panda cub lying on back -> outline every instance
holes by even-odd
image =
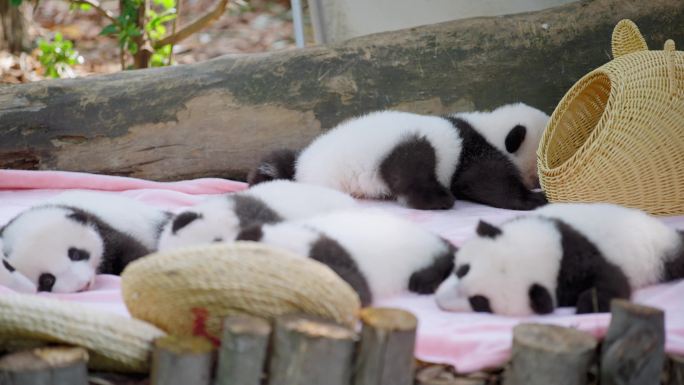
[[[236,239],[246,241],[256,241],[289,250],[297,254],[311,258],[329,266],[357,292],[364,306],[377,299],[399,294],[407,290],[422,294],[433,293],[438,286],[452,271],[454,247],[439,237],[407,221],[379,211],[371,210],[345,210],[297,221],[257,225],[242,231]]]
[[[456,254],[454,274],[441,285],[436,294],[437,304],[445,310],[491,312],[504,315],[519,316],[550,313],[557,307],[576,307],[577,313],[608,312],[611,299],[619,298],[629,299],[634,289],[684,277],[684,233],[671,229],[658,220],[640,211],[609,204],[551,204],[535,211],[530,215],[513,219],[497,227],[481,221],[477,228],[477,236],[465,242]]]
[[[93,283],[96,273],[109,274],[119,274],[128,263],[153,251],[162,225],[168,220],[169,214],[131,199],[113,194],[79,191],[65,193],[22,212],[0,229],[0,242],[7,264],[29,280],[38,291],[48,291],[64,293],[86,290]]]
[[[268,155],[249,176],[250,185],[273,179],[293,179],[300,182],[322,185],[345,192],[360,198],[394,198],[410,207],[418,209],[450,209],[457,198],[469,200],[501,208],[530,210],[546,203],[543,193],[529,191],[537,184],[536,163],[536,150],[548,119],[547,115],[536,109],[520,103],[501,107],[491,112],[462,113],[444,117],[421,115],[396,111],[382,111],[345,121],[317,138],[298,155],[291,151],[281,150]]]
[[[287,181],[273,181],[255,186],[242,192],[210,198],[177,214],[163,229],[159,240],[158,249],[163,250],[198,244],[233,241],[241,229],[257,224],[279,222],[283,220],[304,218],[334,210],[353,207],[356,203],[351,197],[341,192],[319,186]]]

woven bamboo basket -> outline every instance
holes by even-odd
[[[231,244],[206,245],[171,250],[149,255],[128,265],[122,275],[122,291],[125,303],[132,316],[151,323],[173,335],[200,335],[216,340],[220,334],[221,321],[229,315],[246,314],[268,319],[287,313],[306,313],[335,321],[348,326],[355,325],[360,307],[359,297],[350,286],[325,265],[283,250],[252,242],[238,242]]]
[[[666,41],[663,51],[650,51],[636,25],[628,20],[622,20],[615,27],[612,38],[613,60],[584,76],[565,95],[552,115],[537,152],[540,182],[549,200],[555,202],[609,202],[641,209],[655,215],[684,215],[684,52],[676,51],[673,40]]]

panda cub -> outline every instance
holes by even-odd
[[[242,192],[210,198],[177,214],[163,229],[159,240],[158,249],[163,250],[199,244],[234,241],[240,230],[255,224],[266,223],[273,223],[285,220],[303,218],[334,210],[353,207],[356,203],[350,196],[338,191],[318,186],[281,180],[260,184]]]
[[[418,209],[450,209],[457,198],[477,202],[501,208],[529,210],[547,203],[543,193],[529,190],[537,185],[536,150],[549,117],[539,110],[519,103],[501,107],[491,112],[465,113],[442,117],[395,111],[381,111],[345,121],[317,138],[299,154],[286,150],[277,151],[265,157],[249,177],[250,185],[273,179],[288,179],[320,185],[343,191],[360,198],[393,198],[410,207]]]
[[[119,274],[128,263],[153,251],[161,226],[169,219],[169,214],[134,200],[112,194],[72,190],[22,212],[0,229],[3,251],[9,264],[34,284],[38,291],[48,291],[64,293],[86,290],[93,283],[96,273]]]
[[[658,220],[640,211],[610,204],[577,204],[551,204],[535,211],[530,215],[512,219],[498,227],[481,221],[477,228],[477,236],[465,242],[456,254],[454,274],[441,285],[436,294],[437,304],[444,310],[490,312],[504,315],[519,316],[550,313],[557,307],[576,307],[577,313],[608,312],[611,299],[620,298],[629,299],[635,289],[684,277],[684,233],[670,228]]]
[[[447,278],[453,267],[454,249],[447,241],[407,221],[376,210],[345,210],[297,221],[257,225],[243,230],[236,239],[244,241],[256,241],[289,250],[299,255],[308,257],[327,265],[351,286],[358,293],[363,305],[369,305],[372,301],[408,291],[424,294],[433,293],[440,283]]]

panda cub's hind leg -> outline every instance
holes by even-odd
[[[440,184],[436,175],[436,167],[437,161],[434,146],[425,138],[414,135],[407,138],[395,147],[381,163],[380,168],[380,174],[393,195],[401,202],[412,208],[428,210],[450,209],[454,204],[455,198],[448,188]]]

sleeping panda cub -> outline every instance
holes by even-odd
[[[452,269],[454,248],[445,240],[409,222],[386,213],[374,210],[343,210],[303,220],[253,226],[242,231],[236,239],[244,241],[255,241],[286,249],[302,256],[308,257],[327,265],[351,286],[358,293],[364,307],[374,300],[409,291],[424,294],[433,293],[440,283],[448,276]]]
[[[535,211],[530,215],[512,219],[498,227],[481,221],[477,228],[477,236],[465,242],[456,254],[454,274],[441,285],[436,294],[436,302],[443,310],[490,312],[504,315],[519,316],[550,313],[557,307],[576,307],[577,313],[608,312],[611,299],[620,298],[628,299],[635,289],[684,277],[684,233],[670,228],[658,220],[640,211],[609,204],[578,204],[551,204]]]
[[[349,196],[341,192],[319,186],[287,181],[273,181],[261,184],[242,192],[210,198],[177,214],[163,229],[157,246],[160,251],[180,247],[217,242],[233,242],[241,229],[260,223],[274,223],[284,220],[304,218],[334,210],[354,207],[355,201]]]
[[[34,284],[38,291],[48,291],[64,293],[87,290],[93,282],[96,273],[119,274],[128,263],[153,251],[162,225],[168,220],[169,214],[131,199],[112,194],[81,191],[74,191],[65,193],[20,213],[0,230],[3,251],[9,264]]]
[[[536,150],[548,119],[547,114],[520,103],[501,107],[491,112],[465,113],[442,117],[395,111],[380,111],[343,122],[317,138],[299,154],[286,150],[277,151],[265,157],[248,178],[252,185],[271,179],[288,179],[330,187],[360,198],[392,198],[415,209],[450,209],[457,198],[469,200],[501,208],[530,210],[546,203],[543,193],[530,191],[538,182],[536,171]]]

